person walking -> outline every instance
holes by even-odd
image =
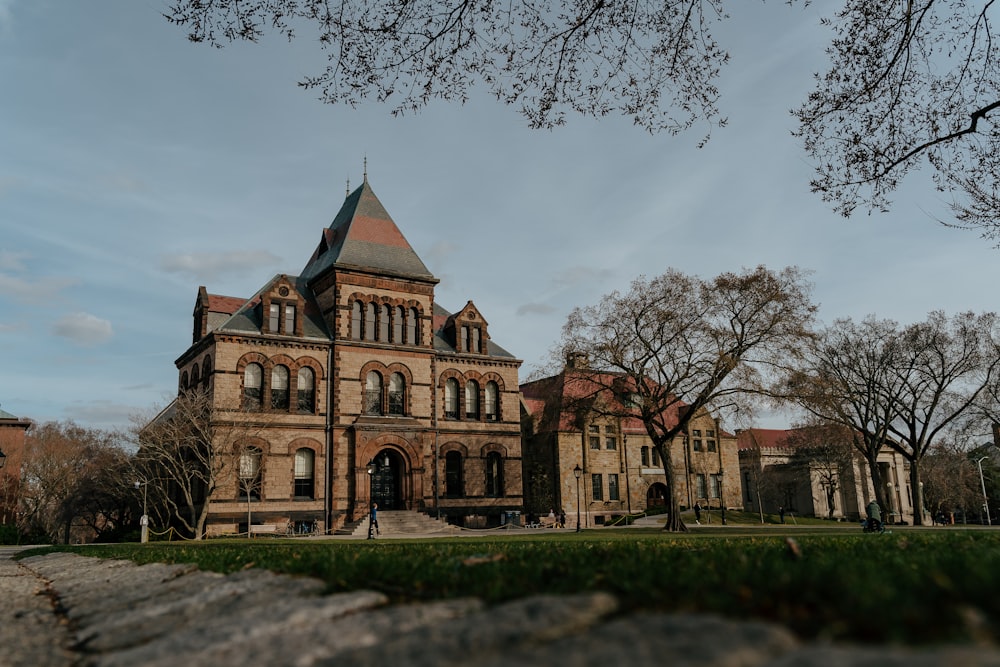
[[[373,503],[371,511],[371,521],[376,535],[380,536],[379,523],[378,525],[377,514],[378,507],[377,503]]]
[[[695,520],[697,525],[700,525],[701,511],[701,507],[699,502],[696,502],[694,506]]]
[[[785,522],[785,509],[783,506],[779,506],[779,509],[780,523],[784,524]]]

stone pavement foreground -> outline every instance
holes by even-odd
[[[801,642],[780,626],[755,622],[738,622],[705,615],[642,613],[620,614],[614,597],[601,593],[566,596],[537,596],[490,607],[473,598],[392,606],[381,593],[369,591],[322,595],[323,584],[317,580],[284,576],[253,569],[225,576],[182,565],[144,565],[65,554],[53,554],[16,561],[0,560],[0,665],[41,667],[141,665],[145,666],[340,665],[450,665],[475,667],[565,665],[778,666],[847,666],[1000,665],[1000,651],[990,647],[952,646],[924,650]]]

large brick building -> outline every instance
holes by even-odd
[[[217,418],[255,424],[251,446],[211,501],[208,534],[244,530],[247,520],[247,494],[253,499],[253,523],[318,522],[329,530],[366,515],[371,497],[384,509],[421,510],[467,526],[497,524],[505,511],[522,508],[518,383],[519,360],[492,341],[487,322],[471,300],[453,314],[434,302],[436,279],[424,265],[373,192],[367,180],[347,198],[299,275],[276,275],[249,299],[212,295],[202,286],[195,305],[193,345],[177,360],[181,392],[196,386],[209,391]]]
[[[3,466],[0,470],[0,524],[13,523],[16,517],[17,500],[21,477],[21,467],[23,462],[26,434],[32,423],[26,419],[21,419],[3,410],[0,410],[0,451],[4,455]]]
[[[572,358],[565,368],[554,376],[523,384],[523,453],[525,468],[525,509],[532,513],[565,512],[568,526],[575,527],[578,502],[582,527],[607,524],[620,515],[665,505],[667,492],[663,463],[639,418],[614,416],[610,410],[582,410],[581,392],[591,394],[591,389],[581,389],[588,381],[574,381],[574,376],[588,378],[590,371],[581,376]],[[737,508],[742,507],[738,450],[735,437],[723,430],[718,420],[706,411],[692,418],[685,433],[670,444],[681,509],[692,508],[696,502],[707,508]],[[592,399],[616,402],[609,389],[601,389]],[[686,410],[686,404],[678,403],[671,410]],[[677,418],[667,414],[667,423]],[[578,466],[581,473],[578,481],[575,471]]]

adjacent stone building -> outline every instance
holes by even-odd
[[[212,498],[208,534],[246,530],[249,494],[253,523],[311,525],[314,520],[329,530],[365,516],[373,499],[382,510],[420,510],[462,525],[497,525],[508,511],[522,508],[520,417],[517,374],[521,362],[492,340],[487,320],[471,300],[453,314],[434,301],[436,279],[421,261],[364,178],[365,182],[349,195],[299,275],[275,275],[250,299],[213,295],[201,287],[195,304],[193,343],[176,362],[182,392],[198,386],[209,391],[217,418],[253,426],[250,445],[223,486]]]
[[[751,428],[737,434],[744,495],[743,501],[746,511],[777,514],[782,506],[786,513],[827,518],[858,520],[864,517],[867,504],[876,497],[867,462],[849,443],[836,443],[841,453],[832,455],[829,447],[808,447],[793,436],[797,430]],[[900,453],[885,445],[878,454],[877,461],[891,507],[883,508],[886,521],[912,523],[913,512],[909,464]]]
[[[525,504],[527,512],[547,514],[549,509],[566,514],[567,526],[575,527],[578,503],[581,527],[605,525],[619,516],[666,505],[666,489],[663,464],[640,419],[609,416],[606,412],[581,412],[577,395],[580,385],[571,380],[577,370],[572,361],[559,374],[522,385],[523,444],[525,469]],[[738,455],[735,437],[723,430],[718,420],[706,412],[692,419],[686,433],[670,443],[682,509],[693,507],[696,502],[707,508],[738,508],[742,506]],[[684,410],[688,407],[680,402],[673,410]],[[602,400],[615,401],[615,397],[604,395]]]
[[[30,420],[20,418],[0,409],[0,451],[3,455],[3,466],[0,470],[0,524],[13,523],[16,517],[17,501],[20,482],[20,474],[24,453],[26,434],[32,423]]]

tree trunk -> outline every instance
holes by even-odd
[[[920,483],[919,464],[919,459],[912,459],[910,462],[910,473],[911,501],[913,508],[913,526],[920,526],[925,525],[924,520],[923,505],[923,489]]]
[[[669,532],[688,532],[687,528],[680,516],[680,506],[675,479],[674,469],[672,463],[672,458],[669,446],[665,447],[661,443],[653,442],[660,454],[660,458],[664,466],[664,473],[667,490],[668,516],[663,529]]]

